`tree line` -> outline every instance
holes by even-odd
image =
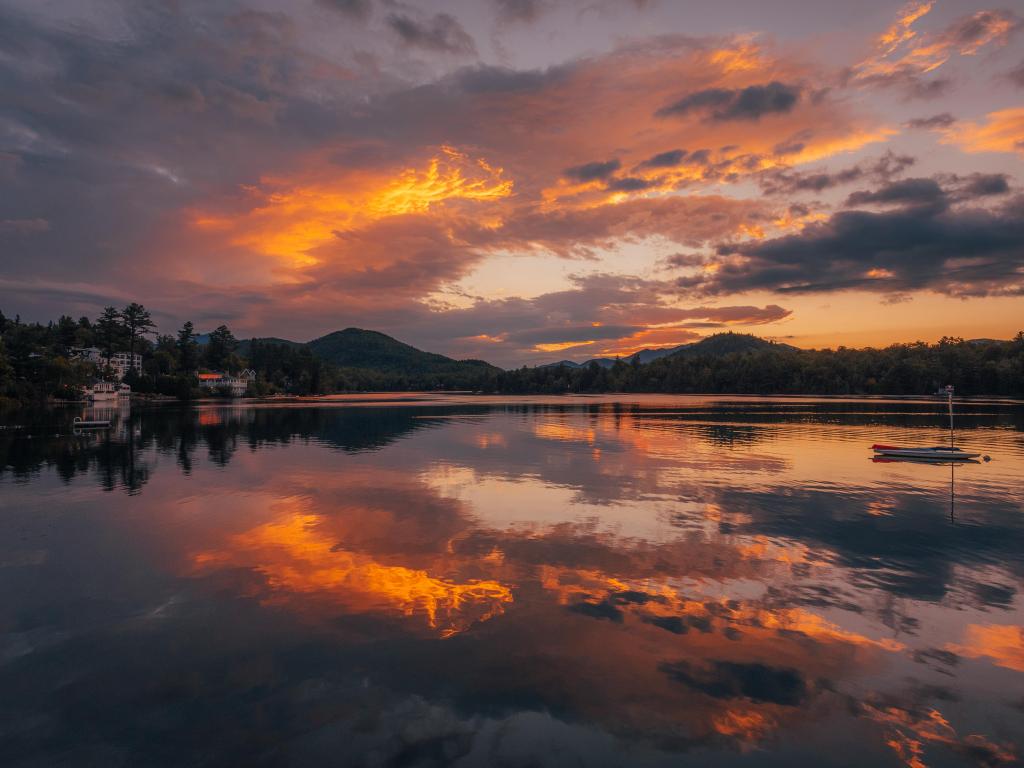
[[[66,315],[47,323],[25,323],[17,316],[11,320],[0,311],[0,399],[23,403],[41,401],[49,398],[78,399],[83,388],[98,380],[115,380],[116,375],[110,360],[118,353],[128,353],[131,367],[124,379],[137,392],[173,395],[187,399],[200,395],[195,372],[204,369],[238,372],[246,362],[237,354],[238,342],[228,327],[222,325],[209,334],[207,343],[200,346],[193,322],[186,322],[174,336],[157,334],[151,312],[139,303],[132,302],[121,310],[109,305],[93,320],[84,316],[76,320]],[[87,349],[99,350],[99,362],[87,361],[81,353]],[[135,354],[141,357],[141,366],[135,367]]]
[[[1010,341],[967,341],[949,336],[936,343],[895,344],[883,349],[800,350],[781,346],[722,355],[679,354],[645,363],[617,361],[611,366],[521,368],[507,371],[486,368],[455,374],[412,375],[408,373],[336,366],[315,356],[308,347],[258,339],[241,344],[227,325],[220,325],[201,342],[192,322],[186,322],[174,335],[158,334],[150,311],[137,302],[120,309],[106,306],[96,319],[63,317],[48,323],[27,323],[0,315],[0,401],[31,403],[53,398],[78,399],[83,388],[98,379],[115,378],[107,362],[118,352],[141,355],[141,365],[129,371],[125,379],[136,393],[154,393],[189,399],[209,393],[199,389],[196,371],[209,370],[235,374],[248,367],[257,374],[249,393],[257,396],[275,394],[313,395],[338,392],[453,389],[512,394],[630,392],[720,394],[922,395],[952,383],[961,395],[1024,396],[1024,331]],[[82,348],[100,349],[100,365],[89,364],[75,354]]]
[[[934,345],[921,342],[891,345],[885,348],[803,350],[780,346],[721,355],[679,354],[643,363],[617,361],[607,369],[594,363],[578,368],[563,366],[522,369],[500,372],[491,384],[491,391],[510,393],[612,392],[714,394],[919,395],[931,394],[949,383],[955,386],[957,394],[1024,397],[1024,331],[1010,341],[971,341],[947,336]]]

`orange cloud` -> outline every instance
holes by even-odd
[[[954,144],[963,150],[970,153],[991,152],[1015,152],[1024,154],[1024,108],[1011,108],[987,114],[984,122],[968,122],[946,129],[942,142]]]
[[[473,159],[451,147],[444,146],[420,168],[403,168],[394,173],[341,172],[334,178],[305,181],[301,178],[267,177],[248,191],[253,204],[247,210],[235,216],[220,216],[199,211],[191,211],[190,223],[199,230],[223,234],[232,245],[245,247],[259,253],[280,258],[286,266],[301,267],[319,263],[317,249],[332,242],[339,233],[385,218],[414,214],[424,214],[449,201],[493,201],[511,195],[513,181],[504,178],[502,169],[493,167],[482,159]]]
[[[967,627],[964,643],[947,645],[947,649],[970,658],[989,658],[998,666],[1018,671],[1024,672],[1024,627],[1008,625],[982,625],[972,624]]]
[[[920,34],[913,26],[931,11],[934,2],[911,2],[901,9],[896,20],[875,42],[875,54],[862,61],[853,68],[855,82],[890,84],[911,82],[913,78],[933,72],[948,61],[953,54],[971,56],[990,44],[1005,44],[1016,23],[1014,16],[1006,11],[980,11],[958,20],[940,32],[932,34]]]

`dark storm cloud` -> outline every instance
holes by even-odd
[[[686,150],[680,149],[675,149],[659,153],[640,163],[639,167],[660,168],[666,168],[675,167],[681,164],[686,155]]]
[[[659,185],[659,180],[655,179],[645,179],[638,177],[623,177],[609,180],[605,188],[611,191],[622,191],[626,192],[633,191],[640,191]]]
[[[935,129],[948,128],[956,122],[956,118],[952,114],[945,112],[928,117],[911,119],[904,125],[911,129]]]
[[[764,193],[772,195],[822,191],[864,179],[876,182],[885,182],[900,174],[916,162],[915,158],[907,155],[897,155],[889,151],[878,159],[864,162],[833,172],[823,171],[817,172],[782,170],[772,170],[761,174],[757,179]]]
[[[393,13],[386,18],[387,25],[409,46],[446,53],[469,55],[476,53],[476,47],[472,38],[454,17],[446,13],[439,13],[428,19],[418,20],[407,14]]]
[[[608,178],[620,168],[621,164],[618,159],[612,159],[607,161],[595,161],[564,169],[563,176],[580,182],[587,182],[604,179]]]
[[[515,70],[503,67],[481,65],[459,69],[445,84],[465,93],[472,94],[536,92],[564,80],[571,68],[567,67],[552,68],[545,70]]]
[[[351,17],[362,20],[368,18],[372,9],[372,0],[317,0],[321,5]]]
[[[1004,195],[1011,192],[1007,174],[987,174],[977,173],[963,179],[957,179],[965,182],[959,191],[963,195],[967,197],[978,197]]]
[[[846,210],[837,213],[825,222],[810,225],[799,233],[764,241],[719,246],[719,254],[726,257],[717,271],[680,279],[680,288],[702,290],[710,294],[764,289],[795,293],[859,289],[893,292],[926,289],[957,296],[1024,295],[1024,199],[1017,198],[997,209],[947,206],[945,199],[933,199],[934,188],[927,184],[889,187],[874,194],[877,201],[921,202],[931,200],[932,204],[913,205],[883,212]],[[741,255],[741,263],[727,257]]]
[[[660,668],[669,678],[714,698],[726,699],[743,698],[786,706],[797,706],[807,698],[807,686],[801,673],[796,669],[771,667],[757,663],[740,663],[728,661],[712,661],[708,668],[699,668],[685,661],[663,663]]]
[[[750,86],[740,89],[728,89],[714,88],[692,93],[658,110],[655,116],[664,117],[684,115],[694,112],[707,112],[712,119],[719,121],[738,120],[758,120],[764,115],[790,112],[798,102],[801,94],[801,87],[776,81],[765,84]]]
[[[711,149],[703,148],[692,152],[689,154],[688,159],[689,163],[699,165],[707,165],[710,159]]]
[[[947,197],[945,192],[936,180],[928,178],[910,178],[893,182],[873,191],[859,191],[850,195],[847,200],[847,205],[852,206],[866,204],[937,205],[946,205]]]

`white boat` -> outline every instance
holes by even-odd
[[[975,452],[969,452],[950,446],[918,447],[904,447],[875,444],[871,448],[875,453],[883,456],[941,461],[962,460],[977,458],[982,454]]]
[[[117,385],[117,396],[120,398],[129,398],[131,395],[131,386],[123,382]]]
[[[950,385],[936,393],[947,395],[949,412],[949,445],[925,447],[913,446],[895,446],[880,444],[875,444],[871,446],[877,457],[886,457],[898,459],[945,462],[971,460],[982,455],[978,452],[970,452],[954,446],[953,405],[953,396],[954,388]],[[984,460],[989,461],[987,455]]]

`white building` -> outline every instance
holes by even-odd
[[[108,362],[105,355],[100,349],[93,347],[72,350],[72,357],[92,363],[101,369],[105,368]],[[132,366],[132,356],[127,352],[117,352],[112,354],[109,364],[119,380],[123,380]],[[141,372],[142,364],[142,357],[137,352],[134,356],[134,366],[137,372]]]
[[[249,368],[240,372],[237,376],[220,372],[197,372],[196,376],[201,387],[210,390],[216,390],[222,387],[229,387],[232,396],[240,396],[245,394],[248,390],[250,383],[255,380],[256,376],[255,372]]]

